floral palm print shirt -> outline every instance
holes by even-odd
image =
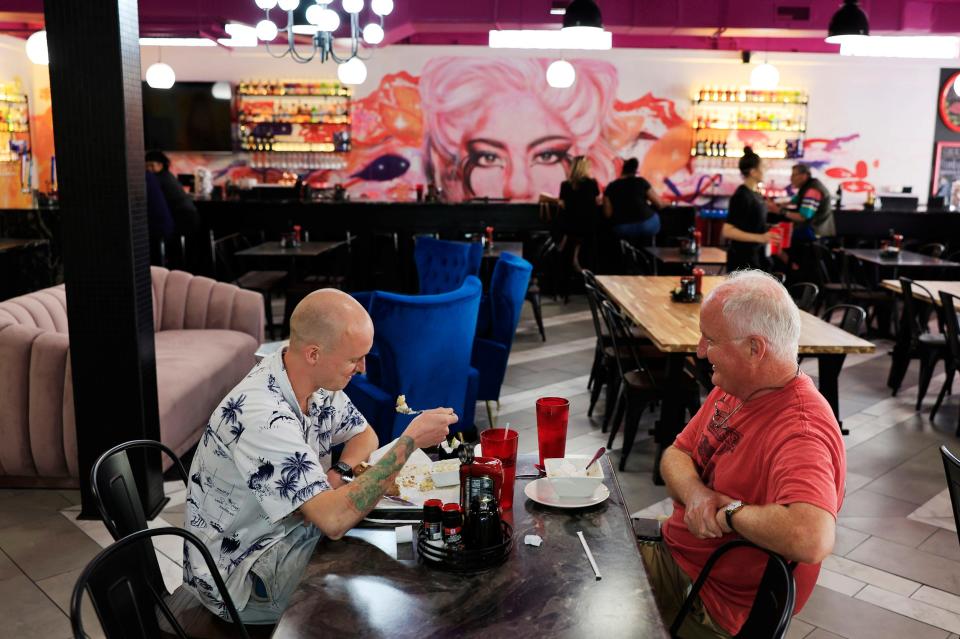
[[[366,429],[366,420],[342,391],[317,390],[308,401],[308,414],[304,415],[293,393],[282,359],[283,350],[266,357],[220,403],[207,425],[191,466],[184,518],[186,528],[202,540],[213,557],[238,609],[243,609],[250,595],[251,583],[246,577],[255,561],[275,543],[300,526],[307,525],[296,513],[298,508],[317,493],[331,488],[326,479],[331,447],[345,442]],[[184,547],[184,581],[208,608],[224,617],[227,612],[201,554],[187,542]]]

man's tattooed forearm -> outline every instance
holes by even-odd
[[[356,510],[362,514],[369,512],[379,501],[388,488],[394,474],[400,470],[415,448],[414,440],[410,437],[405,435],[400,437],[397,443],[384,457],[351,483],[348,492],[348,497]]]

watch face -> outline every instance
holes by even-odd
[[[742,501],[738,500],[727,504],[726,511],[730,513],[734,512],[743,506]]]
[[[334,469],[342,475],[352,476],[353,472],[352,468],[344,462],[340,461],[334,465]]]

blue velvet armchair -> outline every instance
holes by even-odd
[[[527,291],[533,266],[523,258],[503,252],[498,259],[493,271],[488,294],[481,305],[478,324],[481,328],[474,342],[472,364],[479,372],[478,400],[486,401],[490,425],[494,424],[490,401],[498,401],[512,344]]]
[[[409,405],[415,409],[427,409],[441,406],[452,407],[461,419],[450,431],[455,432],[473,427],[479,378],[476,370],[470,366],[472,341],[475,334],[482,288],[478,278],[468,275],[458,289],[441,294],[412,296],[376,291],[372,293],[368,309],[374,324],[374,348],[377,354],[365,375],[355,376],[346,389],[347,394],[372,425],[382,443],[387,443],[401,434],[413,418],[394,412],[397,395],[405,395]]]
[[[473,243],[438,240],[431,237],[419,237],[416,241],[414,256],[418,274],[420,295],[444,293],[457,289],[468,275],[478,275],[480,266],[478,258],[482,259],[482,245],[479,252],[472,247]]]

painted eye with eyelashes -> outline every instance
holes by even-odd
[[[500,167],[504,165],[503,159],[499,154],[488,152],[475,152],[471,154],[471,160],[476,166],[485,168],[492,167]]]
[[[533,163],[543,165],[552,165],[557,164],[568,158],[568,148],[566,149],[551,149],[538,152],[533,155]]]

